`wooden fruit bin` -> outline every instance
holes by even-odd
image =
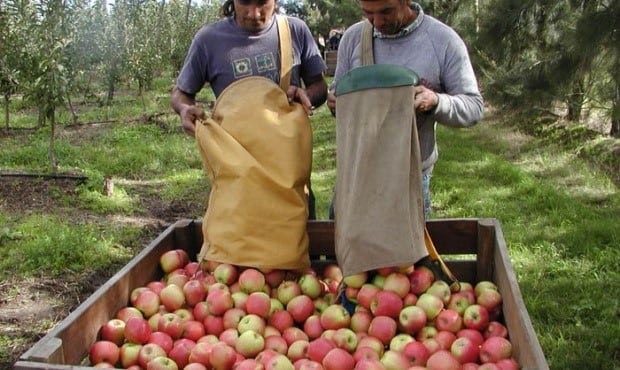
[[[117,313],[119,309],[128,305],[129,294],[135,288],[162,277],[158,258],[169,249],[184,248],[190,256],[196,256],[202,243],[201,222],[194,220],[180,220],[169,227],[75,310],[21,356],[14,365],[14,369],[47,369],[51,370],[88,369],[93,367],[81,366],[90,346],[97,338],[100,327]],[[499,222],[495,219],[442,219],[429,221],[426,225],[437,248],[459,280],[473,283],[482,280],[490,280],[496,283],[503,298],[503,315],[513,347],[513,354],[523,370],[545,370],[549,368],[528,315],[508,253]],[[326,264],[334,262],[334,224],[330,221],[311,221],[308,225],[311,258],[314,267],[319,270]]]

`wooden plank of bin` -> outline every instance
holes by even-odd
[[[513,344],[513,355],[518,361],[522,370],[548,370],[549,368],[528,314],[510,258],[506,244],[498,221],[494,219],[480,220],[480,229],[486,229],[485,233],[494,234],[495,245],[494,252],[491,256],[492,260],[493,272],[491,280],[496,283],[503,298],[503,316],[509,332],[510,339]]]
[[[46,336],[20,357],[21,360],[66,364],[79,364],[87,354],[89,344],[93,343],[102,324],[114,316],[120,308],[127,306],[127,300],[132,289],[161,276],[159,265],[159,256],[166,251],[175,248],[178,244],[175,237],[175,229],[184,228],[192,222],[188,221],[170,226],[109,280],[94,292],[88,299],[50,331]],[[17,362],[15,370],[27,365]],[[180,237],[177,231],[176,236]]]

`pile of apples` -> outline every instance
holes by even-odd
[[[135,370],[283,370],[373,370],[377,369],[394,370],[515,370],[520,367],[513,357],[507,329],[501,322],[502,297],[494,283],[483,280],[474,285],[461,281],[461,291],[452,294],[447,283],[435,279],[432,271],[424,267],[403,267],[385,268],[344,277],[337,264],[329,264],[319,273],[311,268],[294,276],[283,270],[262,270],[206,261],[202,266],[191,260],[183,249],[173,249],[159,257],[164,277],[132,291],[127,305],[101,327],[98,339],[89,349],[90,366],[105,368],[117,367]]]

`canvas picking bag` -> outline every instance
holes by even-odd
[[[308,214],[308,202],[305,188],[310,179],[312,152],[312,133],[309,120],[302,106],[297,103],[289,103],[285,91],[289,84],[292,61],[292,54],[289,30],[285,17],[278,17],[281,47],[282,73],[280,86],[266,78],[255,76],[241,79],[228,86],[220,95],[216,101],[210,117],[196,125],[196,137],[205,170],[212,187],[203,223],[203,244],[198,261],[208,260],[244,266],[270,269],[274,268],[295,270],[309,267],[307,224]]]
[[[335,92],[337,98],[336,133],[336,161],[337,165],[335,207],[335,248],[337,260],[345,276],[379,268],[411,264],[427,254],[424,242],[424,228],[425,224],[422,185],[422,168],[414,106],[414,86],[418,84],[418,77],[413,71],[400,66],[372,64],[372,45],[367,38],[371,37],[372,28],[362,36],[362,45],[364,65],[345,74],[338,83]]]

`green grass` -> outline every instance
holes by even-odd
[[[439,127],[440,159],[435,168],[432,186],[435,218],[472,217],[493,217],[500,221],[528,311],[551,369],[620,369],[620,310],[618,298],[620,294],[620,195],[609,177],[574,154],[550,143],[521,136],[493,116],[475,127],[461,131]],[[180,131],[178,118],[172,114],[159,116],[157,124],[113,122],[93,130],[83,139],[66,129],[58,137],[57,154],[62,170],[81,171],[89,176],[88,182],[80,187],[76,198],[59,195],[63,207],[82,209],[97,215],[131,216],[140,214],[140,192],[154,192],[165,199],[204,202],[203,195],[208,188],[194,141]],[[117,266],[126,261],[143,246],[133,244],[142,231],[132,223],[118,223],[105,227],[68,219],[64,208],[31,214],[10,214],[0,208],[0,278],[38,276],[52,278],[67,271],[77,274]],[[314,147],[312,182],[317,199],[318,218],[326,219],[335,179],[335,122],[324,105],[312,116]],[[8,136],[0,138],[0,169],[49,172],[47,157],[49,133],[42,129],[31,134]],[[113,107],[103,107],[79,113],[88,121],[119,120],[139,117],[144,114],[142,103],[132,94],[119,98]],[[157,113],[169,110],[168,81],[159,81],[159,89],[145,95],[147,112]],[[114,196],[108,198],[101,193],[101,183],[107,175],[117,180]],[[33,117],[25,108],[16,114],[20,126],[32,127]],[[212,99],[207,93],[200,100]]]

